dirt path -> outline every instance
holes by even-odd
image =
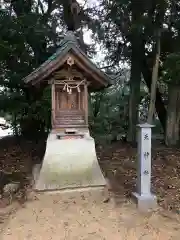
[[[0,237],[3,240],[42,240],[57,240],[86,240],[111,240],[109,239],[118,240],[151,240],[156,239],[158,240],[179,239],[178,234],[180,237],[180,221],[164,216],[159,213],[155,213],[144,216],[142,214],[138,214],[134,204],[126,201],[116,206],[112,200],[108,202],[104,201],[105,197],[98,191],[92,192],[84,192],[48,195],[50,194],[37,195],[36,200],[28,201],[24,208],[19,209],[16,213],[12,214],[6,223]]]

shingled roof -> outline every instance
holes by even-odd
[[[63,61],[67,55],[69,53],[70,53],[78,58],[79,62],[80,64],[81,62],[81,67],[84,66],[84,71],[85,73],[88,69],[87,73],[91,78],[91,73],[93,76],[94,80],[100,80],[102,86],[106,87],[110,85],[112,85],[112,78],[98,68],[88,57],[81,49],[75,36],[73,32],[68,32],[64,38],[61,42],[59,47],[55,53],[49,58],[38,68],[31,73],[26,77],[24,79],[25,83],[29,83],[34,85],[38,82],[40,82],[48,78],[49,74],[50,75],[65,63]],[[78,61],[76,64],[78,65]]]

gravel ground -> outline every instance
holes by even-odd
[[[2,225],[0,239],[5,240],[51,240],[103,240],[107,240],[111,239],[116,240],[171,240],[169,239],[179,240],[180,236],[180,220],[174,215],[170,215],[159,210],[155,212],[146,214],[138,213],[135,205],[126,199],[123,199],[117,206],[111,197],[108,202],[107,193],[101,190],[96,191],[62,193],[56,194],[45,194],[31,195],[30,199],[23,207],[19,207],[16,211],[12,212]]]

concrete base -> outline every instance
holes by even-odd
[[[47,140],[46,150],[42,165],[43,166],[36,165],[33,171],[34,178],[35,184],[33,189],[41,191],[50,190],[56,190],[88,187],[105,186],[106,182],[104,177],[99,166],[98,161],[96,156],[94,139],[87,133],[85,134],[84,138],[80,139],[58,139],[56,133],[51,132]]]
[[[139,210],[143,212],[146,212],[150,210],[155,210],[157,207],[157,200],[156,196],[152,195],[153,194],[147,195],[140,195],[137,193],[132,193],[132,194],[136,201],[138,207],[138,211]]]

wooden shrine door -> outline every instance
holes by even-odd
[[[83,110],[82,101],[82,93],[77,91],[77,89],[72,89],[72,93],[70,94],[63,90],[62,88],[56,87],[55,92],[55,97],[56,113],[63,111],[81,111]]]
[[[64,91],[60,85],[56,85],[55,90],[55,122],[58,127],[66,126],[67,127],[80,126],[85,124],[85,119],[83,105],[83,98],[84,100],[83,92],[83,88],[81,92],[78,92],[76,88],[73,88],[71,94],[70,94],[66,91]]]

